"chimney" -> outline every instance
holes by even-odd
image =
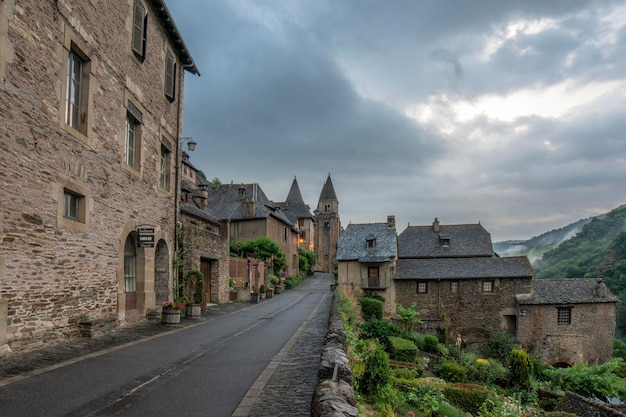
[[[440,232],[440,228],[438,218],[435,218],[432,225],[433,229],[433,230],[435,233],[439,233]]]
[[[601,278],[597,280],[598,286],[596,292],[598,296],[598,297],[603,298],[607,297],[607,290],[605,284],[604,284],[602,279]]]
[[[391,229],[394,228],[395,228],[395,216],[393,215],[388,215],[387,220],[387,227]]]

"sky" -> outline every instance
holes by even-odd
[[[388,215],[395,215],[398,234],[409,225],[428,225],[437,217],[442,224],[482,223],[495,241],[529,238],[589,216],[599,215],[626,203],[626,7],[625,1],[541,0],[509,1],[319,0],[165,0],[168,7],[202,76],[185,73],[183,137],[192,137],[198,144],[189,160],[210,179],[218,178],[224,183],[258,183],[271,201],[284,201],[295,176],[305,201],[315,210],[323,184],[330,173],[337,196],[342,225],[386,221]]]

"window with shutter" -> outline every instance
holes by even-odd
[[[168,50],[166,54],[165,79],[165,94],[168,99],[172,100],[175,98],[176,72],[176,63],[173,54]]]
[[[134,5],[133,30],[132,45],[132,49],[135,54],[142,62],[145,58],[147,31],[147,15],[146,10],[143,4],[140,0],[135,0]]]

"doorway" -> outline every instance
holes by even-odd
[[[211,282],[212,262],[210,259],[202,258],[201,261],[201,266],[200,270],[203,275],[204,279],[204,284],[205,294],[204,299],[201,304],[201,308],[204,309],[206,308],[207,304],[211,302]]]

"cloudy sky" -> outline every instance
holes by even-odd
[[[438,217],[442,224],[482,223],[496,240],[529,238],[588,216],[602,214],[626,202],[626,3],[620,1],[544,0],[506,1],[242,0],[166,0],[168,6],[202,75],[185,75],[184,136],[191,136],[199,143],[190,160],[211,179],[217,177],[224,183],[258,182],[271,200],[284,202],[295,175],[306,203],[315,209],[323,183],[330,172],[338,196],[342,223],[384,222],[389,214],[395,214],[399,233],[409,224],[426,225]]]

